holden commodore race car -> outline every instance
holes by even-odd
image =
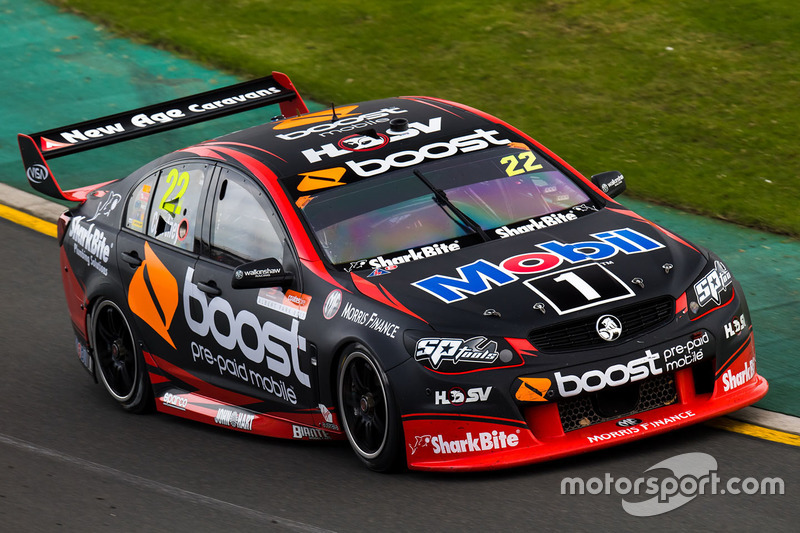
[[[242,432],[295,440],[348,440],[357,457],[371,469],[470,470],[503,468],[557,458],[648,437],[731,412],[764,397],[769,385],[756,371],[753,331],[742,289],[720,257],[639,216],[613,199],[627,186],[619,171],[604,172],[587,179],[528,135],[494,117],[461,104],[430,97],[386,98],[311,113],[287,76],[275,72],[269,77],[18,138],[28,180],[37,191],[77,203],[58,220],[61,270],[79,361],[123,408],[137,413],[148,408]],[[275,103],[282,114],[263,124],[171,152],[119,180],[63,191],[45,160]]]

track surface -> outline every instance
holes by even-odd
[[[58,270],[58,248],[53,239],[0,218],[0,295],[0,341],[4,363],[0,378],[0,527],[4,531],[168,530],[172,531],[271,530],[400,531],[611,530],[656,529],[729,531],[766,530],[795,530],[800,513],[796,504],[800,479],[800,449],[702,426],[571,459],[509,471],[466,475],[434,475],[409,472],[390,476],[371,473],[360,465],[347,445],[288,442],[240,434],[159,414],[139,416],[125,413],[91,379],[77,360]],[[717,459],[720,479],[780,477],[785,481],[785,495],[700,495],[682,507],[657,517],[635,518],[622,510],[620,494],[560,495],[564,477],[643,477],[647,469],[665,459],[687,452],[705,452]]]

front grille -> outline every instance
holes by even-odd
[[[622,326],[622,332],[620,338],[613,342],[609,342],[602,339],[597,332],[596,327],[597,320],[601,314],[532,331],[528,337],[531,343],[540,351],[561,351],[583,349],[602,345],[607,346],[622,342],[634,336],[662,326],[670,320],[674,313],[674,301],[671,297],[668,296],[614,309],[609,313],[618,318]]]
[[[560,400],[558,407],[563,430],[568,432],[622,417],[628,415],[632,415],[672,404],[677,401],[677,394],[674,377],[671,373],[650,378],[641,382],[621,387],[612,387],[596,393],[582,395],[573,399]]]

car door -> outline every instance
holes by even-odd
[[[215,167],[213,163],[199,160],[170,164],[147,176],[134,187],[126,201],[126,209],[117,242],[120,275],[129,307],[146,349],[162,369],[189,368],[192,363],[192,347],[187,335],[188,329],[182,303],[186,275],[194,267],[200,245],[199,238],[205,197]]]
[[[195,343],[201,346],[203,359],[210,363],[206,377],[211,384],[263,401],[263,405],[249,407],[263,412],[292,410],[298,408],[316,407],[316,389],[310,354],[311,348],[299,331],[311,298],[302,293],[301,280],[297,277],[287,286],[238,289],[231,288],[235,269],[250,262],[270,258],[277,259],[286,272],[298,273],[297,260],[284,227],[268,195],[253,179],[236,169],[221,165],[208,202],[203,250],[190,277],[187,273],[185,299],[189,313],[187,320]]]

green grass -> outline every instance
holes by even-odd
[[[395,95],[425,94],[458,101],[487,111],[527,131],[586,175],[616,168],[625,174],[631,196],[775,232],[800,236],[798,156],[800,73],[800,9],[785,0],[731,0],[724,2],[660,0],[477,1],[473,0],[372,2],[345,0],[290,1],[248,0],[208,1],[192,0],[51,0],[127,35],[162,46],[243,77],[261,76],[275,69],[289,74],[304,97],[339,104]]]

